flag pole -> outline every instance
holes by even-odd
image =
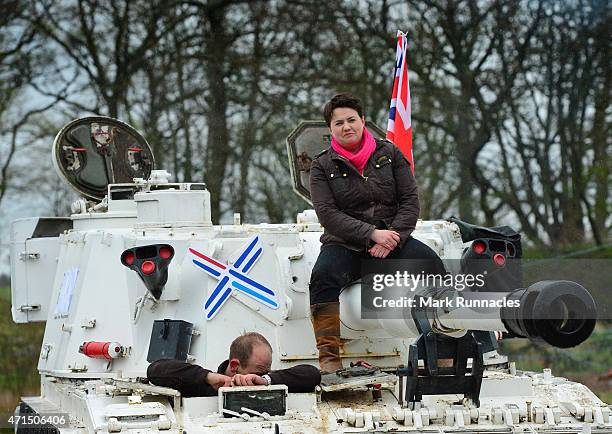
[[[390,107],[386,138],[395,144],[402,152],[405,157],[409,161],[412,173],[414,174],[414,162],[412,148],[411,102],[408,78],[407,59],[407,38],[405,33],[398,29],[397,36],[397,45],[394,72],[394,81]]]

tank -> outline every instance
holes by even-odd
[[[72,121],[57,134],[51,154],[59,174],[83,196],[73,204],[70,218],[34,218],[15,221],[11,229],[12,314],[14,322],[47,322],[38,364],[41,380],[41,396],[24,397],[14,416],[36,416],[45,432],[96,433],[118,432],[219,433],[467,432],[612,433],[611,409],[583,385],[553,375],[549,369],[539,373],[521,371],[496,349],[499,338],[515,337],[564,348],[577,345],[587,339],[595,326],[596,306],[587,289],[575,282],[549,280],[522,287],[520,275],[520,234],[499,228],[481,228],[456,220],[419,221],[413,235],[439,254],[449,272],[450,285],[392,281],[382,291],[376,287],[378,271],[344,289],[341,296],[342,358],[347,370],[326,376],[313,393],[289,393],[284,385],[221,388],[217,397],[183,398],[178,391],[153,385],[145,380],[148,363],[161,358],[175,358],[211,368],[226,359],[231,341],[246,330],[262,333],[273,345],[273,370],[301,363],[317,364],[317,350],[310,320],[308,282],[320,248],[321,227],[312,208],[301,212],[293,224],[242,224],[238,214],[231,225],[212,225],[209,193],[204,183],[172,183],[168,172],[156,169],[153,154],[144,137],[135,129],[112,118],[92,117]],[[302,122],[286,140],[295,192],[309,202],[308,173],[311,160],[330,140],[324,123]],[[481,285],[459,285],[457,276],[475,271],[487,276]],[[379,302],[383,293],[396,309],[365,309]]]

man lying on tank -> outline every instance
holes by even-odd
[[[303,364],[280,370],[270,371],[272,360],[272,347],[264,336],[255,332],[249,332],[236,338],[230,345],[229,358],[220,364],[216,373],[197,365],[173,359],[164,359],[153,362],[147,369],[147,378],[155,385],[173,388],[177,390],[185,397],[216,396],[220,387],[243,386],[252,386],[282,384],[288,386],[289,392],[299,393],[304,392],[313,392],[316,386],[320,383],[321,377],[318,369],[311,365]]]

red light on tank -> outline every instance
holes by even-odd
[[[173,251],[171,247],[169,246],[161,246],[159,249],[159,257],[163,259],[168,259],[172,257],[173,253]]]
[[[483,254],[486,250],[487,247],[485,242],[480,240],[479,240],[472,242],[472,247],[473,251],[477,254]]]
[[[504,255],[498,253],[493,256],[493,260],[496,265],[500,267],[504,266],[505,264],[506,259]]]
[[[130,266],[133,265],[135,258],[135,256],[133,252],[132,251],[128,251],[124,253],[123,257],[123,261],[126,265]]]
[[[153,273],[155,270],[155,263],[151,261],[144,261],[141,266],[141,270],[144,274],[148,275]]]

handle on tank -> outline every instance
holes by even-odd
[[[560,280],[548,280],[535,283],[526,289],[518,289],[508,294],[508,300],[519,300],[519,307],[508,308],[504,307],[501,311],[502,320],[507,330],[518,336],[525,337],[537,342],[542,341],[559,348],[569,348],[580,344],[590,336],[595,326],[597,313],[595,303],[589,292],[582,286],[576,282]]]

